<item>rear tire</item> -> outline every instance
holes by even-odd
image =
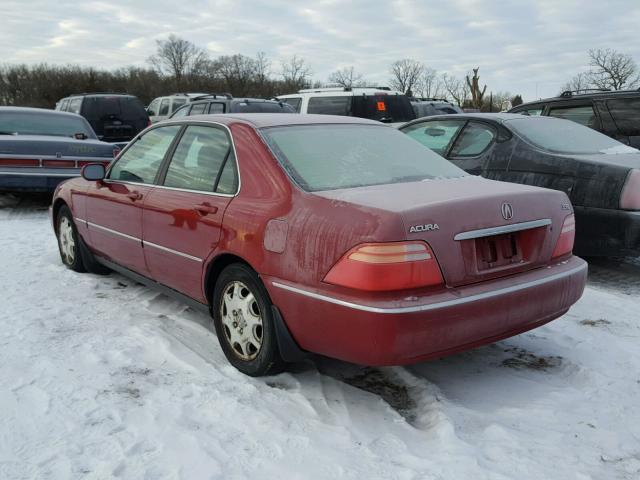
[[[220,345],[228,361],[241,372],[253,377],[276,374],[283,370],[285,365],[280,355],[272,313],[271,302],[267,292],[257,274],[245,264],[235,263],[225,268],[218,277],[213,293],[212,304],[213,321]]]

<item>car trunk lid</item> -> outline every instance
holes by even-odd
[[[533,187],[493,181],[466,175],[462,178],[405,183],[323,192],[323,196],[398,213],[402,218],[405,228],[401,240],[424,240],[431,246],[439,262],[446,285],[453,287],[509,275],[542,266],[549,262],[564,219],[572,210],[565,193]]]

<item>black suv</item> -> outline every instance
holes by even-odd
[[[598,90],[565,91],[558,97],[531,102],[513,108],[508,112],[529,115],[542,115],[568,119],[587,126],[630,146],[640,148],[640,89],[638,90],[616,91]]]
[[[293,107],[282,101],[251,98],[235,98],[229,94],[208,94],[194,98],[187,104],[175,111],[170,118],[175,118],[183,116],[206,114],[239,113],[296,113]]]
[[[89,122],[99,139],[108,142],[127,142],[150,124],[149,117],[141,101],[135,96],[126,94],[110,93],[84,93],[69,96],[58,101],[56,105],[56,110],[80,114]]]

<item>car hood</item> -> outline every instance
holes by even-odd
[[[64,137],[36,135],[0,135],[0,154],[31,155],[58,155],[62,157],[113,157],[114,146],[108,143],[93,139],[80,140]]]

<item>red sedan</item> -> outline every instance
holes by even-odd
[[[563,192],[488,180],[468,174],[395,129],[364,119],[318,115],[231,114],[187,117],[157,124],[137,136],[107,170],[100,164],[84,166],[83,177],[65,182],[54,193],[52,217],[63,263],[75,271],[118,271],[210,312],[223,351],[234,366],[250,376],[274,373],[306,352],[313,352],[360,364],[375,365],[406,364],[457,352],[524,332],[557,318],[581,297],[586,279],[587,263],[572,255],[575,223],[571,205]]]

